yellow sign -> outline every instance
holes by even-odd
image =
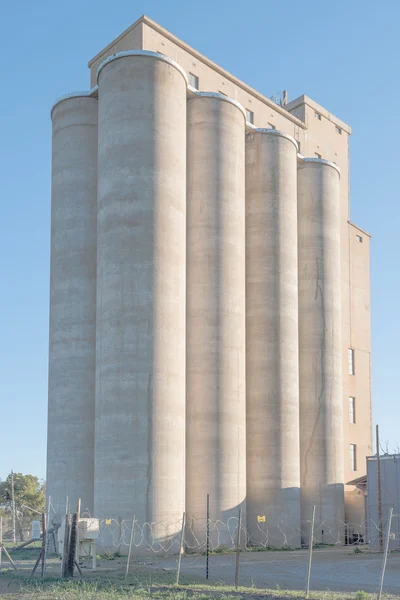
[[[264,514],[263,516],[258,516],[257,519],[259,523],[264,523],[266,522],[266,518]]]
[[[111,525],[111,521],[113,520],[109,519],[106,519],[106,525]]]

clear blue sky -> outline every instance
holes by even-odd
[[[396,0],[376,2],[369,0],[338,0],[334,3],[254,0],[250,3],[221,0],[190,2],[179,0],[122,0],[112,3],[101,0],[38,0],[2,1],[0,24],[1,75],[0,84],[0,289],[0,478],[4,478],[10,469],[45,477],[47,401],[51,126],[49,110],[55,99],[64,93],[89,88],[88,60],[144,13],[268,97],[277,90],[287,89],[291,100],[304,92],[354,128],[351,143],[351,219],[372,234],[373,411],[374,423],[380,423],[382,443],[394,448],[400,441],[400,398],[399,243],[400,201],[398,187],[400,114],[397,103],[400,92],[398,26],[400,19],[400,3]]]

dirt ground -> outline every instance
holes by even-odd
[[[371,593],[376,593],[379,583],[383,555],[367,552],[355,553],[352,548],[344,547],[314,550],[311,574],[311,590],[338,592],[344,591],[353,592],[360,590]],[[306,550],[281,552],[243,552],[240,556],[240,586],[276,590],[304,590],[306,578],[308,554]],[[235,575],[235,554],[211,554],[209,561],[209,582],[205,578],[206,559],[204,555],[187,555],[182,558],[181,573],[181,584],[186,585],[195,584],[234,585]],[[149,585],[174,583],[176,577],[177,557],[165,558],[153,555],[147,558],[132,557],[129,580],[133,582],[137,581]],[[25,554],[23,559],[19,560],[17,554],[12,555],[19,569],[18,575],[10,571],[8,563],[3,559],[3,570],[0,576],[0,595],[14,595],[21,585],[21,578],[29,577],[38,551],[33,549],[30,557]],[[99,578],[122,583],[125,571],[126,557],[117,557],[112,560],[100,560],[94,573],[89,566],[83,566],[83,576],[88,579]],[[384,590],[392,598],[400,598],[400,553],[391,553],[388,558],[384,586]],[[51,558],[48,563],[47,576],[52,578],[60,577],[60,562],[58,558]]]

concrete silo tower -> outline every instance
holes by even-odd
[[[297,142],[286,134],[275,130],[251,129],[246,136],[246,296],[247,470],[247,525],[250,544],[262,543],[274,546],[300,547],[300,471],[299,448],[299,402],[297,248]]]
[[[95,496],[95,512],[100,516],[131,518],[134,514],[140,523],[158,523],[162,527],[154,534],[158,540],[179,530],[184,507],[185,481],[185,335],[186,229],[186,75],[176,63],[160,54],[138,50],[123,52],[110,57],[99,67],[99,154],[97,287],[96,391]]]
[[[73,507],[81,497],[82,509],[93,510],[93,482],[95,395],[96,283],[96,212],[97,190],[97,99],[83,92],[69,95],[57,102],[52,109],[52,189],[49,365],[48,442],[47,465],[47,493],[51,496],[52,506],[59,515],[64,514],[67,497]]]
[[[210,494],[210,516],[213,521],[220,520],[225,523],[212,532],[212,540],[224,545],[232,544],[228,521],[232,517],[237,518],[239,506],[245,508],[246,485],[245,406],[245,182],[245,112],[238,103],[221,94],[207,93],[193,93],[188,102],[188,170],[187,193],[187,386],[186,507],[188,527],[192,528],[197,540],[203,541],[205,533],[206,495]]]
[[[311,519],[312,506],[316,504],[316,540],[322,542],[335,542],[343,538],[344,516],[342,363],[340,239],[340,202],[339,187],[340,173],[335,164],[319,159],[300,159],[298,169],[298,263],[299,273],[299,354],[300,376],[300,433],[302,523]],[[308,541],[308,527],[304,528],[304,539]]]

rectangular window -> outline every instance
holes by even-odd
[[[276,126],[273,124],[272,123],[268,123],[268,127],[271,129],[276,130]]]
[[[197,90],[199,90],[199,77],[194,74],[189,72],[188,80],[189,84],[189,85]]]
[[[362,243],[363,241],[363,240],[362,236],[358,235],[356,235],[356,237],[357,241]]]
[[[350,348],[348,348],[348,373],[349,375],[353,375],[355,374],[354,363],[354,349]]]
[[[319,159],[323,158],[322,157],[322,155],[318,153],[315,153],[315,157]]]
[[[314,114],[315,118],[316,118],[321,121],[321,114],[319,114],[319,113],[315,111]]]
[[[300,141],[297,140],[298,147],[298,151],[301,155],[301,145]]]
[[[342,129],[340,127],[336,126],[335,125],[335,129],[338,134],[342,134]]]
[[[254,112],[249,110],[250,109],[246,109],[246,119],[250,124],[254,124]]]
[[[349,397],[349,423],[354,424],[355,424],[355,398],[353,397]]]
[[[354,444],[350,444],[350,471],[354,471],[353,472],[357,470],[356,451],[356,445]]]

